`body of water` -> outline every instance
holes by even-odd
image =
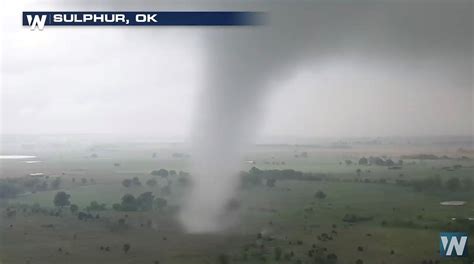
[[[3,159],[32,159],[36,158],[36,156],[22,155],[0,155],[0,160]]]

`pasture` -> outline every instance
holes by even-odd
[[[191,171],[191,160],[187,155],[186,145],[176,144],[118,143],[83,147],[60,147],[47,151],[30,149],[27,155],[35,155],[39,163],[26,163],[22,159],[1,160],[1,180],[38,178],[35,184],[45,181],[49,184],[46,189],[23,192],[2,201],[0,228],[0,263],[166,263],[432,263],[472,263],[472,257],[446,259],[439,256],[439,232],[453,230],[474,233],[474,222],[466,219],[474,218],[474,190],[467,179],[474,179],[474,157],[450,146],[441,148],[409,145],[353,145],[347,148],[303,145],[270,145],[256,146],[242,162],[242,171],[248,172],[253,166],[269,173],[259,184],[238,188],[235,199],[238,203],[236,224],[222,232],[207,234],[188,234],[177,219],[180,207],[190,188],[178,173]],[[166,208],[158,210],[115,210],[112,205],[120,202],[125,193],[137,197],[146,191],[167,200]],[[427,153],[448,157],[435,159],[403,159],[401,166],[358,165],[362,157],[378,156],[398,162],[403,155],[414,155]],[[291,179],[277,179],[273,187],[266,184],[273,170],[292,169],[312,176],[311,180]],[[70,194],[70,203],[79,206],[77,212],[71,212],[68,206],[57,207],[53,202],[58,191]],[[165,177],[151,175],[151,171],[160,169],[173,170],[178,174]],[[464,206],[442,206],[439,202],[452,200],[467,201]],[[105,210],[86,210],[92,201],[107,205]],[[431,178],[440,180],[443,187],[424,187]],[[137,178],[140,185],[124,186],[123,180]],[[83,212],[93,216],[85,220],[78,219],[78,212]],[[58,188],[52,188],[51,182],[59,177],[61,182]],[[461,183],[453,187],[447,182],[456,177]],[[158,184],[151,186],[145,182],[154,178]],[[325,193],[324,198],[315,195],[318,191]],[[44,173],[44,176],[30,176],[31,173]],[[469,243],[470,250],[474,253],[473,242]],[[131,247],[127,250],[123,249],[125,244]]]

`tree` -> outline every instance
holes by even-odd
[[[455,177],[453,177],[446,181],[446,188],[451,191],[458,191],[460,189],[461,185],[459,178]]]
[[[276,179],[272,179],[274,178],[270,179],[267,179],[266,184],[268,187],[274,187],[276,182]]]
[[[146,192],[139,195],[136,200],[137,205],[137,209],[145,211],[148,211],[152,209],[153,205],[154,196],[153,196],[152,192]]]
[[[154,179],[150,179],[146,181],[146,185],[150,187],[153,187],[157,185],[157,181]]]
[[[241,181],[242,187],[248,187],[257,186],[262,184],[261,178],[259,172],[254,171],[259,169],[256,168],[254,167],[248,172],[242,171],[240,174]],[[253,172],[252,170],[255,168],[255,169]]]
[[[388,159],[385,161],[385,165],[388,166],[394,166],[395,164],[395,163],[392,159]]]
[[[86,178],[82,178],[81,181],[82,184],[86,184],[87,183],[87,179]]]
[[[74,214],[78,211],[79,207],[75,204],[71,204],[70,209],[71,213]]]
[[[250,174],[253,175],[259,176],[264,173],[263,172],[263,171],[255,167],[252,167],[249,171]]]
[[[161,169],[158,171],[158,175],[164,178],[167,178],[169,176],[169,172],[165,169]]]
[[[124,253],[127,253],[130,249],[131,248],[130,244],[126,243],[123,245],[123,249]]]
[[[128,179],[124,179],[122,182],[122,185],[127,188],[131,186],[132,184],[132,180]]]
[[[346,165],[351,165],[352,163],[352,161],[350,160],[345,160]]]
[[[320,190],[315,193],[315,198],[320,199],[320,200],[325,199],[327,195],[322,191]]]
[[[360,168],[359,167],[356,171],[357,174],[360,178],[361,172],[362,172]]]
[[[368,159],[365,157],[363,157],[359,160],[358,164],[361,165],[368,165]]]
[[[156,209],[160,210],[160,211],[167,206],[167,200],[163,198],[157,197],[154,201],[154,205]]]
[[[151,172],[151,175],[157,176],[161,176],[161,177],[165,178],[169,176],[169,172],[165,169],[161,169],[157,171],[155,170]]]
[[[122,198],[121,206],[121,210],[126,211],[136,211],[137,209],[137,203],[136,199],[133,195],[129,194],[125,194]]]
[[[69,202],[70,195],[62,191],[61,192],[57,192],[54,198],[54,205],[58,207],[61,207],[70,205],[70,200]]]
[[[333,264],[337,263],[337,259],[338,259],[337,255],[333,253],[331,253],[327,255],[327,263],[329,264]]]
[[[124,218],[120,218],[118,221],[118,224],[122,226],[126,225],[126,220]]]
[[[106,210],[106,204],[104,203],[100,204],[96,201],[92,201],[88,207],[85,209],[88,211],[102,211]]]
[[[177,174],[178,173],[174,170],[170,170],[169,173],[170,176],[176,176]]]
[[[30,178],[32,179],[27,179],[23,184],[23,186],[30,189],[39,184],[40,183],[40,179],[36,178]]]
[[[141,183],[138,177],[134,177],[132,180],[133,185],[137,186],[141,186]]]

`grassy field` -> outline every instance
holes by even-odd
[[[239,189],[237,198],[240,202],[239,221],[228,230],[210,234],[187,234],[175,218],[183,197],[189,188],[178,183],[177,176],[171,179],[171,194],[165,194],[161,188],[166,181],[157,176],[158,186],[123,187],[121,181],[127,178],[138,177],[143,184],[152,177],[149,172],[162,168],[189,171],[190,158],[174,157],[173,153],[184,153],[186,148],[178,144],[129,144],[95,145],[82,148],[59,148],[54,151],[44,152],[33,149],[28,154],[37,156],[41,163],[27,164],[20,160],[1,160],[3,178],[29,177],[29,173],[42,172],[51,180],[61,176],[62,182],[60,189],[20,194],[15,198],[2,201],[2,214],[0,224],[0,263],[236,263],[460,263],[473,263],[466,258],[440,258],[439,253],[439,232],[449,230],[472,232],[468,225],[458,220],[474,217],[474,190],[447,190],[415,191],[412,185],[397,184],[397,180],[411,181],[437,175],[444,181],[454,178],[474,178],[474,163],[472,159],[459,159],[462,155],[453,147],[431,148],[392,145],[339,148],[282,145],[278,146],[259,146],[247,154],[246,159],[254,162],[242,162],[242,170],[247,171],[254,166],[260,169],[289,169],[326,175],[323,179],[315,181],[289,180],[278,180],[274,188],[261,185]],[[82,212],[92,200],[107,204],[107,211],[92,212],[101,218],[81,221],[65,207],[59,216],[31,212],[31,207],[36,204],[47,210],[54,210],[53,198],[59,190],[71,195],[71,203],[77,204]],[[136,196],[147,191],[168,200],[168,207],[160,211],[126,212],[111,210],[113,203],[119,203],[122,196],[128,193]],[[424,153],[448,155],[451,159],[423,160],[405,160],[401,169],[390,169],[386,166],[346,164],[344,160],[352,160],[355,164],[363,156],[387,156],[397,162],[401,155]],[[467,201],[464,206],[441,206],[440,202],[451,200]],[[128,228],[115,228],[119,219],[125,219]],[[343,221],[346,215],[356,215],[361,218],[356,221]],[[327,196],[323,199],[314,198],[317,191],[323,191]],[[16,209],[16,216],[7,216],[8,206]],[[80,178],[94,179],[95,183],[80,184]],[[279,260],[274,259],[277,247],[283,253]],[[308,153],[308,158],[294,157],[303,151]],[[122,249],[124,244],[129,244],[131,248],[127,254]],[[337,256],[337,262],[329,258],[330,253]],[[474,253],[473,243],[469,242],[470,251]],[[458,169],[445,169],[459,164]],[[380,183],[379,179],[385,179],[387,183]]]

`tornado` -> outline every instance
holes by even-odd
[[[294,39],[291,31],[304,21],[288,21],[282,17],[271,21],[267,11],[264,20],[266,24],[258,26],[231,28],[216,28],[206,32],[205,39],[209,41],[206,65],[207,73],[204,91],[200,96],[192,138],[192,189],[180,215],[181,222],[189,232],[198,233],[219,231],[235,223],[235,217],[226,209],[233,198],[239,185],[239,174],[245,151],[253,144],[263,116],[264,99],[271,89],[273,83],[285,79],[289,72],[284,69],[304,56],[306,44],[304,35],[298,35],[298,39]],[[281,13],[282,9],[272,9],[272,16],[278,17]],[[293,12],[300,15],[306,13],[302,8]],[[304,14],[307,19],[310,14]]]
[[[266,13],[264,25],[245,27],[215,28],[206,29],[203,38],[207,45],[204,88],[200,96],[191,137],[192,149],[192,188],[179,215],[181,222],[187,231],[196,233],[220,231],[234,224],[236,220],[226,209],[230,201],[235,197],[239,182],[238,176],[246,150],[253,144],[263,118],[265,101],[279,83],[287,81],[297,72],[309,68],[324,68],[326,64],[344,64],[374,67],[390,72],[394,69],[411,69],[418,73],[435,69],[440,66],[433,59],[442,62],[448,52],[460,50],[459,54],[469,54],[470,50],[451,41],[463,33],[457,27],[470,22],[470,14],[465,3],[445,5],[441,2],[417,3],[392,2],[383,4],[347,1],[337,1],[330,3],[323,1],[308,2],[300,1],[294,4],[265,1],[253,3],[251,11],[261,11]],[[439,16],[455,17],[456,19],[439,23]],[[248,5],[232,6],[232,10],[247,10]],[[447,36],[439,37],[440,27]],[[473,43],[468,38],[466,43]]]

